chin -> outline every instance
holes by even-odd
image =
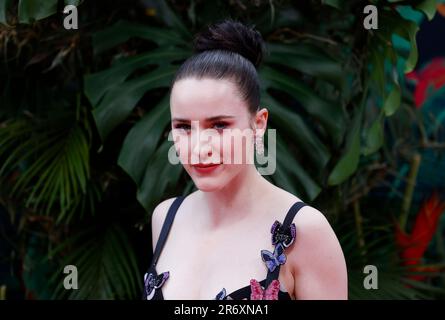
[[[220,190],[224,186],[220,185],[222,184],[214,183],[199,181],[194,181],[196,186],[200,191],[205,192],[211,192]]]

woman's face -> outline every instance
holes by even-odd
[[[249,113],[247,105],[240,96],[235,85],[227,80],[203,79],[187,78],[177,81],[174,85],[171,92],[170,101],[172,132],[176,150],[179,155],[180,161],[193,180],[198,189],[205,191],[213,191],[221,189],[242,172],[249,165],[253,165],[253,142],[254,128],[264,129],[267,118],[267,110],[264,109],[254,117]]]

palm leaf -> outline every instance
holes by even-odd
[[[53,298],[62,297],[68,294],[67,298],[76,300],[93,299],[126,299],[138,296],[142,287],[142,281],[139,276],[139,271],[137,266],[135,254],[124,230],[116,224],[112,224],[107,226],[100,232],[94,229],[89,229],[78,234],[75,241],[68,241],[58,246],[51,254],[68,250],[68,253],[61,258],[61,265],[74,265],[78,270],[78,283],[79,289],[68,292],[63,288],[63,283],[58,276],[54,276],[51,280],[56,284],[56,289],[53,294]]]

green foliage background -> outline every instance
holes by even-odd
[[[277,129],[277,171],[267,179],[314,205],[327,215],[340,239],[347,259],[350,279],[350,299],[443,297],[443,279],[405,286],[406,269],[401,268],[394,245],[391,220],[399,212],[382,212],[377,208],[361,212],[360,207],[372,202],[365,191],[388,178],[378,170],[386,166],[398,170],[399,162],[389,153],[400,134],[392,130],[390,135],[384,128],[405,126],[403,115],[413,111],[411,95],[405,88],[404,74],[414,69],[417,61],[416,35],[420,22],[411,16],[433,19],[438,1],[314,1],[116,1],[0,0],[0,45],[2,58],[0,97],[0,205],[5,245],[3,262],[14,267],[4,280],[8,291],[21,297],[40,299],[60,298],[79,299],[137,299],[142,289],[142,277],[151,257],[150,215],[157,203],[166,198],[191,192],[195,187],[180,166],[171,166],[164,157],[172,143],[166,140],[169,128],[168,87],[177,68],[192,52],[191,42],[193,35],[208,24],[229,16],[254,25],[262,32],[269,53],[259,71],[262,89],[262,104],[270,110],[269,128]],[[380,291],[363,290],[363,266],[367,264],[378,265],[380,274]],[[79,290],[68,292],[62,289],[63,266],[74,263],[79,270]],[[371,2],[379,9],[379,30],[363,29],[363,7]],[[63,6],[75,4],[79,11],[79,30],[63,29]],[[19,289],[22,282],[25,292]]]

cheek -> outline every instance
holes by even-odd
[[[174,141],[175,148],[181,163],[185,165],[189,163],[188,156],[190,152],[189,138],[190,137],[185,134],[178,134],[174,135]]]
[[[225,136],[222,140],[222,150],[221,155],[224,159],[224,163],[231,164],[251,164],[253,151],[252,136],[248,134],[240,133],[233,133],[230,135]]]

